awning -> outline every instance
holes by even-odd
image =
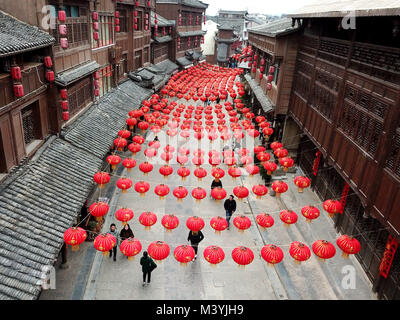
[[[268,96],[264,94],[263,90],[257,83],[249,74],[244,75],[244,76],[251,88],[254,94],[261,106],[264,112],[266,113],[270,112],[274,110],[274,106]]]
[[[74,68],[61,73],[58,73],[55,79],[55,83],[62,86],[67,86],[85,77],[99,69],[101,66],[95,61],[90,61],[90,62],[80,65]]]
[[[185,37],[200,36],[205,34],[206,32],[207,31],[198,30],[197,31],[181,32],[177,32],[178,36],[181,37]]]
[[[171,41],[172,41],[172,37],[168,35],[166,36],[160,37],[156,37],[155,40],[157,43],[165,43]]]
[[[177,59],[177,63],[186,69],[192,66],[193,66],[193,65],[192,61],[188,60],[186,57],[182,57]]]

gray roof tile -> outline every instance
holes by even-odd
[[[66,86],[92,73],[100,68],[100,65],[95,61],[90,61],[88,62],[83,64],[66,71],[57,74],[55,81],[58,85]]]
[[[270,99],[265,94],[262,89],[257,83],[250,75],[251,74],[245,74],[245,78],[249,84],[257,99],[261,105],[263,109],[264,112],[269,112],[273,110],[274,106]]]
[[[292,25],[292,19],[290,18],[280,18],[282,19],[277,19],[262,25],[257,26],[248,29],[248,32],[258,34],[265,35],[270,37],[274,37],[281,36],[295,32],[299,29],[299,27],[297,23],[293,28]]]

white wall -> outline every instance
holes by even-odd
[[[203,52],[203,55],[214,55],[215,43],[215,42],[214,38],[218,30],[217,27],[217,23],[216,23],[211,20],[206,20],[206,24],[204,25],[203,23],[202,28],[206,33],[204,36],[204,44],[200,45]]]

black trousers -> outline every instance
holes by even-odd
[[[151,272],[143,272],[143,282],[146,282],[146,275],[147,277],[147,283],[150,283],[151,277]]]
[[[111,248],[110,252],[109,250],[110,256],[110,258],[113,254],[114,256],[114,258],[112,259],[116,260],[117,247],[115,245],[112,250]]]
[[[197,255],[198,249],[198,243],[192,243],[191,245],[195,252],[195,255]]]

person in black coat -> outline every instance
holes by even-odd
[[[219,187],[223,188],[221,187],[223,187],[222,184],[221,180],[219,178],[215,178],[212,183],[211,186],[211,192],[214,188]],[[211,193],[210,194],[210,198],[212,198]]]
[[[146,275],[147,277],[147,284],[150,284],[151,277],[151,273],[157,266],[151,257],[148,256],[148,252],[144,250],[142,258],[140,260],[140,264],[142,265],[143,279],[143,286],[147,285],[146,284]]]
[[[226,218],[228,225],[228,229],[229,231],[230,219],[231,217],[236,210],[236,202],[233,195],[230,195],[229,199],[226,199],[224,203],[224,207],[226,211]]]
[[[120,232],[120,237],[121,241],[125,240],[129,238],[134,238],[134,234],[132,230],[129,225],[130,224],[126,224]]]
[[[195,252],[195,260],[197,257],[198,245],[204,238],[204,236],[202,232],[200,231],[190,231],[187,239],[191,244]]]

